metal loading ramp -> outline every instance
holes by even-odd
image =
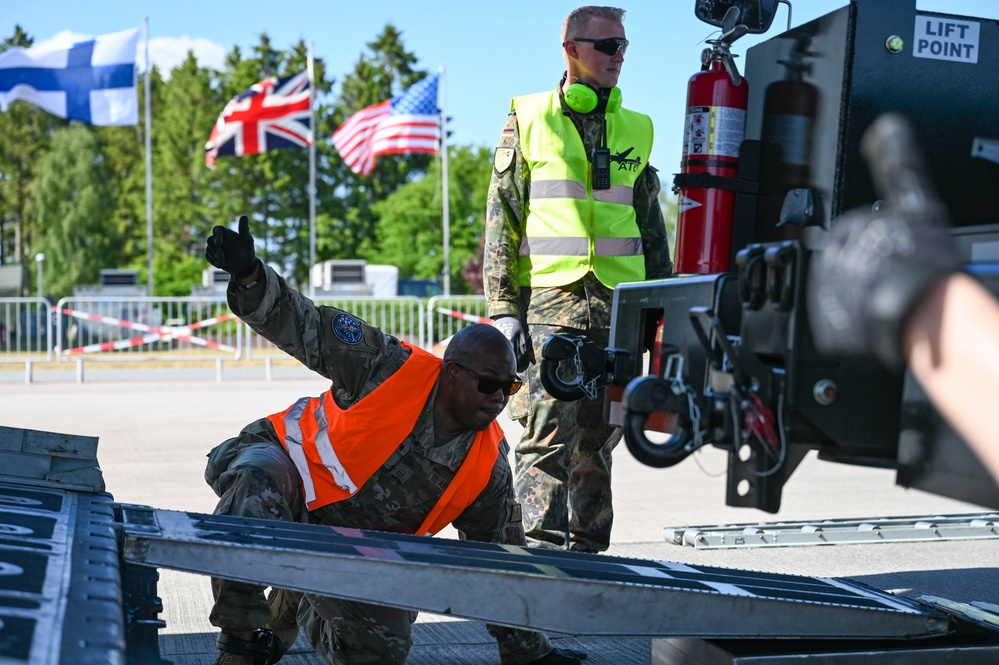
[[[124,581],[114,529],[114,503],[107,493],[69,492],[0,481],[0,663],[34,665],[63,664],[94,665],[129,662],[160,663],[156,632],[163,624],[155,618],[156,611],[145,605],[147,598],[138,598],[136,585],[153,585],[156,572],[143,567],[135,583]],[[138,602],[129,605],[131,622],[124,619],[121,603],[126,596]],[[126,653],[126,639],[132,651]]]
[[[831,578],[817,578],[450,540],[284,522],[163,510],[143,506],[121,505],[124,559],[134,564],[171,569],[519,627],[577,635],[724,638],[905,639],[945,635],[952,626],[946,614],[859,584]]]

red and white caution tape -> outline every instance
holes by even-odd
[[[123,349],[142,345],[158,341],[169,341],[174,339],[195,345],[230,352],[237,351],[234,347],[187,334],[191,331],[224,321],[236,318],[233,314],[226,314],[196,322],[190,325],[174,327],[156,327],[136,322],[113,318],[65,308],[60,309],[52,308],[57,312],[74,318],[107,324],[148,333],[139,337],[89,345],[60,351],[60,353],[69,355]]]
[[[492,325],[494,323],[493,320],[487,317],[482,317],[454,310],[443,308],[436,308],[437,313],[448,315],[463,320],[474,323],[480,323]]]

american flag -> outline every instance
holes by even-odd
[[[227,103],[212,130],[206,145],[205,164],[211,168],[215,168],[215,159],[220,156],[232,155],[237,156],[263,153],[270,150],[309,146],[312,140],[310,109],[310,83],[307,71],[290,77],[266,79],[256,84]]]
[[[373,172],[376,156],[387,154],[421,153],[437,154],[440,137],[440,114],[437,106],[439,73],[435,73],[418,82],[401,94],[391,99],[365,108],[350,116],[333,134],[333,142],[341,157],[352,171],[366,177]]]

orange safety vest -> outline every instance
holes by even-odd
[[[389,458],[412,431],[435,384],[442,360],[432,354],[402,342],[412,352],[401,367],[370,393],[346,410],[339,408],[328,389],[320,397],[303,397],[284,411],[268,417],[280,440],[299,471],[308,509],[312,510],[353,496]],[[499,454],[499,443],[504,435],[498,423],[494,420],[487,429],[479,432],[455,476],[416,534],[437,533],[460,515],[486,487]]]

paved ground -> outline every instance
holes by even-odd
[[[966,602],[978,599],[999,604],[999,540],[704,551],[665,543],[662,527],[761,521],[979,512],[979,507],[895,486],[891,471],[838,465],[807,458],[786,486],[781,512],[776,515],[724,506],[724,455],[709,449],[672,468],[657,470],[638,464],[622,445],[616,456],[614,485],[616,517],[612,554],[767,571],[850,578],[913,597],[928,593]],[[205,453],[255,417],[283,409],[300,395],[321,393],[326,383],[303,372],[286,371],[265,382],[262,370],[241,376],[231,373],[218,382],[213,372],[118,370],[104,374],[88,367],[85,383],[76,383],[72,370],[60,375],[37,373],[31,385],[0,371],[0,421],[2,425],[99,436],[99,457],[108,489],[118,502],[143,504],[168,509],[211,512],[216,498],[202,479]],[[163,570],[159,588],[167,624],[160,639],[162,655],[180,665],[213,662],[215,629],[206,621],[211,595],[206,577]],[[495,647],[481,624],[425,614],[418,624],[411,664],[460,663],[472,665],[498,664]],[[591,665],[636,665],[649,662],[649,641],[635,638],[596,639],[583,636],[558,636],[556,642],[589,651]],[[301,640],[281,663],[305,665],[321,663]],[[509,437],[520,435],[517,427],[505,421]],[[725,621],[723,607],[717,620]]]

